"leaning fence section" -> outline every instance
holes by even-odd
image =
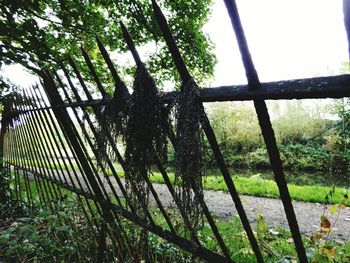
[[[82,56],[99,93],[97,100],[91,93],[73,57],[61,63],[59,71],[43,70],[41,77],[42,83],[24,90],[6,105],[2,121],[3,158],[5,167],[11,174],[11,198],[14,202],[32,209],[40,207],[55,211],[59,202],[71,195],[81,210],[87,223],[92,229],[98,245],[100,259],[117,258],[121,263],[126,258],[135,259],[146,258],[150,255],[136,255],[136,248],[143,247],[147,252],[147,237],[153,235],[174,244],[191,255],[210,262],[233,262],[232,256],[234,252],[225,239],[214,215],[205,202],[202,181],[202,171],[201,144],[204,136],[208,142],[227,186],[228,192],[236,209],[257,262],[264,262],[262,251],[256,236],[253,231],[210,123],[203,106],[205,101],[253,100],[272,168],[300,262],[308,262],[288,189],[268,111],[264,99],[320,98],[349,96],[350,76],[329,77],[261,84],[252,60],[235,2],[225,1],[242,57],[249,85],[234,87],[222,87],[215,89],[201,89],[190,74],[168,26],[165,17],[156,2],[152,1],[155,17],[181,78],[180,91],[165,94],[161,94],[139,55],[127,28],[121,24],[125,41],[134,58],[137,69],[132,94],[123,82],[101,41],[97,39],[98,46],[115,84],[114,95],[109,95],[97,74],[87,52],[82,49]],[[168,194],[171,198],[171,206],[161,197],[161,193],[151,181],[150,174],[156,170],[161,176]],[[168,145],[174,148],[176,158],[175,180],[169,173],[165,156]],[[217,249],[206,247],[198,231],[203,224],[207,226]],[[125,227],[126,221],[137,229],[132,237]],[[115,248],[111,254],[104,254],[107,244]],[[175,124],[170,121],[169,114],[173,114],[177,119]]]

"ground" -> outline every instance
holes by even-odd
[[[264,217],[267,224],[272,227],[279,226],[287,229],[288,225],[281,200],[268,198],[264,198],[241,195],[241,199],[245,210],[251,223],[256,223],[257,214],[261,213]],[[303,235],[309,235],[320,229],[321,217],[325,208],[323,204],[301,202],[293,201],[294,210],[299,224],[300,230]],[[205,200],[210,211],[215,214],[220,218],[228,219],[234,215],[238,215],[236,209],[229,193],[221,191],[210,191],[204,190]],[[350,240],[350,208],[348,207],[340,210],[339,216],[331,232],[331,236],[338,240]],[[175,205],[166,185],[160,184],[153,184],[163,204],[166,206],[174,207]],[[118,189],[116,182],[112,179],[113,184]],[[334,214],[332,218],[336,218],[337,214]],[[326,212],[328,212],[328,205],[326,208]],[[151,202],[155,202],[152,198]]]
[[[277,199],[265,198],[244,195],[240,195],[243,206],[251,223],[255,224],[257,221],[257,215],[262,214],[269,227],[281,227],[288,230],[288,225],[281,200]],[[294,210],[297,218],[300,229],[302,235],[308,236],[320,229],[321,217],[323,214],[328,215],[329,211],[329,205],[326,206],[322,204],[293,201]],[[228,220],[233,216],[237,215],[237,211],[229,193],[221,191],[204,190],[204,194],[205,200],[210,211],[219,218]],[[350,241],[350,208],[347,207],[340,210],[339,216],[337,212],[331,216],[331,233],[330,237],[336,240]],[[158,195],[164,206],[173,208],[177,207],[166,185],[162,184],[153,184]],[[122,194],[114,177],[109,177],[113,186],[117,191],[118,194]],[[106,179],[102,179],[107,192],[112,193],[112,191],[108,184]],[[154,199],[151,197],[150,202],[156,206]],[[83,178],[79,178],[80,182],[84,182]],[[121,179],[122,183],[125,184],[125,180]],[[77,177],[81,177],[80,172]]]

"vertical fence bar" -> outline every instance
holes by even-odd
[[[300,262],[308,262],[306,255],[299,228],[292,203],[284,173],[281,160],[274,133],[265,101],[257,99],[254,103],[259,122],[267,149],[270,161],[279,190],[281,198],[295,245]],[[252,90],[261,88],[261,84],[249,51],[248,45],[240,19],[237,7],[235,0],[224,0],[228,12],[230,17],[232,26],[236,36],[246,73],[249,88]]]
[[[94,154],[96,158],[97,163],[101,169],[105,178],[111,189],[119,205],[119,206],[123,206],[121,201],[112,184],[103,165],[89,136],[87,131],[84,126],[76,110],[77,109],[72,108],[73,112],[76,118],[85,138]],[[105,195],[108,202],[112,202],[111,201],[102,181],[100,180],[100,176],[93,163],[90,161],[92,167],[96,177]],[[114,218],[116,219],[118,226],[119,232],[126,240],[127,245],[129,246],[130,242],[125,232],[121,225],[118,215],[114,214]],[[91,121],[88,113],[83,107],[84,116],[88,122],[90,129],[94,132],[95,138],[97,134]],[[65,96],[69,103],[73,103],[72,102],[67,92],[64,87],[63,83],[60,80],[61,87],[64,92]],[[73,93],[78,95],[78,101],[82,101],[78,94],[77,90],[72,85]],[[84,90],[88,92],[86,85]],[[86,96],[90,99],[93,98],[90,96]],[[80,75],[80,81],[82,81],[82,77]],[[83,150],[87,155],[86,149]],[[120,245],[124,244],[120,241]],[[77,70],[76,66],[74,70]],[[128,249],[131,250],[130,246]]]
[[[33,119],[31,124],[35,135],[39,137],[36,138],[43,138],[39,141],[44,154],[43,157],[44,164],[43,171],[47,170],[48,179],[48,183],[53,190],[56,198],[62,199],[62,193],[60,188],[56,188],[56,184],[52,184],[58,179],[56,178],[61,179],[59,174],[55,174],[54,170],[57,171],[57,165],[55,161],[52,165],[51,161],[54,160],[52,153],[53,148],[51,142],[50,138],[50,134],[48,133],[47,128],[42,121],[39,116],[39,112],[31,112]],[[24,98],[28,98],[26,100],[31,102],[28,106],[29,110],[34,108],[32,104],[33,104],[33,98],[28,96],[24,90]],[[30,92],[30,87],[29,90]]]
[[[69,183],[67,182],[67,178],[65,177],[66,183],[72,186],[74,191],[84,190],[84,188],[80,180],[79,181],[79,176],[77,172],[74,168],[74,164],[71,160],[69,153],[66,148],[69,148],[73,155],[73,158],[76,164],[79,164],[76,159],[74,154],[74,150],[69,143],[68,139],[63,131],[62,132],[56,123],[56,120],[53,114],[51,108],[47,113],[48,121],[53,124],[54,131],[58,138],[59,144],[57,142],[57,146],[60,151],[59,152],[61,158],[65,169],[68,175]],[[44,107],[47,107],[44,100],[39,88],[37,90],[39,95],[38,99],[44,103]],[[93,191],[91,189],[88,184],[86,186],[88,194],[93,195]],[[70,172],[69,173],[70,169],[72,171],[74,176],[77,180],[78,187],[76,186],[75,181]],[[80,165],[77,165],[80,173],[83,174],[83,171]],[[67,165],[65,159],[69,160]],[[91,206],[89,209],[91,213]],[[87,202],[87,203],[89,207],[89,202]]]
[[[211,215],[202,195],[199,193],[199,189],[197,189],[197,187],[193,185],[192,187],[195,195],[198,199],[203,210],[203,212],[208,221],[211,228],[225,257],[230,261],[230,254],[229,250],[224,242],[222,237],[220,233],[219,232],[214,220]],[[137,50],[135,46],[131,36],[126,28],[123,23],[120,23],[123,32],[124,38],[127,43],[128,47],[131,52],[137,66],[138,67],[145,67],[145,66],[141,60]],[[162,163],[158,162],[157,161],[158,165]]]
[[[28,162],[22,162],[24,169],[28,169],[26,168],[31,164],[36,168],[34,164],[34,158],[32,155],[32,150],[28,148],[27,141],[28,143],[27,135],[24,130],[24,123],[22,127],[22,125],[18,123],[20,119],[18,116],[18,120],[14,120],[15,125],[12,135],[11,142],[20,142],[20,145],[23,147],[21,151],[27,153],[30,157],[30,161]],[[34,173],[33,176],[35,181],[36,191],[39,197],[41,208],[47,207],[48,205],[41,185],[36,175]],[[12,159],[11,163],[15,166],[18,165],[15,160],[16,159]],[[13,152],[16,149],[12,149]]]
[[[258,262],[264,262],[258,243],[251,228],[249,221],[242,204],[234,184],[222,155],[219,147],[214,133],[208,120],[204,110],[203,106],[201,106],[202,110],[202,114],[201,123],[207,138],[212,149],[215,157],[223,176],[240,218]],[[176,43],[170,31],[168,24],[164,15],[155,0],[152,0],[152,3],[156,19],[161,30],[163,37],[166,42],[174,62],[177,69],[180,74],[183,84],[186,84],[193,79],[192,78],[182,58]]]
[[[39,169],[40,173],[46,175],[42,167],[41,167],[43,163],[41,158],[43,154],[41,151],[39,153],[39,147],[36,140],[32,140],[32,138],[36,138],[36,136],[33,136],[33,132],[31,128],[29,128],[29,116],[28,118],[20,114],[18,118],[19,118],[19,126],[22,129],[16,129],[19,133],[19,138],[22,138],[22,141],[20,145],[21,149],[24,149],[23,146],[27,148],[22,152],[29,152],[30,156],[31,167],[30,168],[35,170],[37,175]],[[48,188],[45,181],[40,178],[36,177],[40,190],[41,188],[42,198],[46,207],[50,209],[53,213],[53,208],[51,204],[53,198],[52,192]],[[15,107],[24,110],[21,106],[22,100],[20,99]],[[21,137],[21,130],[23,130],[23,137]],[[30,144],[31,140],[34,144]]]
[[[174,233],[175,233],[174,227],[172,225],[171,221],[166,212],[159,198],[157,193],[154,188],[148,177],[147,177],[145,178],[144,178],[157,204],[168,225],[170,230]],[[118,153],[119,154],[116,155],[121,156],[119,152],[115,143],[111,137],[109,131],[106,131],[107,138],[114,151]],[[84,83],[80,84],[85,86],[84,82],[73,60],[70,61],[70,62],[74,68],[76,75],[80,76],[78,80]],[[87,116],[87,120],[91,130],[96,138],[97,138],[98,135],[96,130],[92,124],[90,119],[88,115]],[[102,117],[101,113],[93,107],[93,110],[96,116],[99,123],[101,123]],[[115,177],[117,177],[117,175],[112,164],[109,159],[108,157],[107,160],[107,164],[108,162],[110,168],[115,172]],[[120,159],[122,168],[125,170],[125,161]],[[76,91],[74,86],[70,87],[73,89],[74,94],[77,94],[77,91]],[[86,96],[91,99],[92,99],[91,94],[87,93],[86,94]],[[89,61],[88,54],[87,56],[86,52],[84,58]],[[91,62],[90,61],[91,66],[90,70],[93,70],[93,67]],[[99,89],[100,89],[104,90],[101,84]],[[150,215],[147,210],[146,214],[150,217]],[[88,92],[88,90],[84,88],[84,92]],[[98,77],[96,76],[98,82],[100,83]],[[77,99],[81,100],[80,99],[79,96]],[[151,223],[154,220],[152,219]],[[98,156],[95,157],[98,158]]]
[[[40,160],[39,163],[39,168],[41,168],[42,173],[46,178],[51,179],[52,177],[51,169],[45,167],[50,164],[48,157],[47,150],[43,141],[45,138],[42,132],[39,131],[38,126],[38,121],[34,112],[28,112],[28,114],[21,115],[23,117],[27,115],[28,117],[26,120],[28,124],[29,128],[29,136],[34,139],[35,138],[41,138],[43,139],[34,140],[34,143],[36,146],[37,153],[39,153],[36,160]],[[59,197],[59,195],[56,191],[54,187],[50,184],[49,180],[43,180],[43,183],[46,187],[51,198],[50,205],[55,210],[55,204]],[[30,105],[32,102],[27,97],[25,91],[22,98],[24,99],[22,109],[30,109]],[[24,108],[24,106],[26,103],[28,107]],[[33,165],[37,165],[36,163]]]
[[[68,152],[67,149],[68,148],[72,150],[69,143],[65,144],[64,142],[65,134],[60,132],[60,130],[57,124],[52,112],[52,110],[47,110],[49,111],[44,111],[43,115],[47,123],[51,123],[53,127],[55,136],[52,137],[55,139],[57,135],[58,141],[56,139],[55,143],[59,152],[60,157],[62,161],[64,168],[66,171],[70,184],[65,175],[64,179],[67,186],[72,186],[73,190],[77,195],[77,199],[81,206],[91,228],[94,229],[90,218],[84,204],[80,194],[78,194],[78,187],[83,190],[83,186],[78,178],[78,175],[74,167]],[[36,95],[37,100],[42,102],[42,106],[47,107],[46,103],[43,96],[40,91],[39,86],[34,92]],[[92,217],[94,213],[88,200],[85,196],[83,196],[87,207]],[[77,179],[78,186],[76,185],[74,180],[71,174],[69,167],[73,168],[72,170],[73,174]],[[93,217],[92,219],[96,229],[98,229],[98,224],[97,226],[96,221]],[[93,192],[87,187],[88,193],[93,194]],[[68,161],[68,165],[66,161],[66,157]],[[92,232],[95,234],[95,231]]]
[[[102,214],[104,219],[108,223],[113,224],[113,216],[110,210],[106,205],[104,195],[94,175],[94,173],[88,161],[88,158],[84,152],[83,147],[77,138],[80,138],[79,135],[73,127],[75,126],[70,119],[68,113],[65,109],[54,109],[55,116],[60,122],[71,143],[74,150],[92,188],[96,196],[97,201],[100,205],[102,209]],[[60,96],[53,80],[47,71],[46,73],[43,74],[44,87],[50,101],[51,105],[64,104]]]

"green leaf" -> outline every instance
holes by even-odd
[[[0,244],[4,244],[10,239],[11,235],[10,233],[8,233],[0,235]]]
[[[51,225],[56,223],[58,220],[58,219],[57,215],[49,215],[47,218],[47,219],[49,223],[50,225],[51,223]]]
[[[266,231],[267,230],[267,226],[265,222],[264,218],[262,214],[258,214],[257,217],[258,222],[257,223],[258,232],[262,233]]]
[[[338,211],[339,207],[335,205],[329,207],[329,212],[332,214],[336,213]]]

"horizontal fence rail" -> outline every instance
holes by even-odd
[[[204,88],[199,91],[198,99],[202,102],[246,101],[250,101],[255,99],[272,100],[308,99],[341,98],[346,97],[350,97],[350,75],[340,75],[336,76],[319,77],[311,78],[286,80],[261,83],[261,89],[257,90],[250,90],[248,85],[236,85],[212,87]],[[106,106],[112,99],[107,97],[101,99],[81,100],[83,101],[62,104],[34,109],[31,111],[42,110],[53,108],[70,108],[86,106]],[[173,103],[179,94],[178,90],[170,92],[164,92],[160,94],[160,100],[164,103]],[[22,112],[18,110],[12,114],[14,114]]]

